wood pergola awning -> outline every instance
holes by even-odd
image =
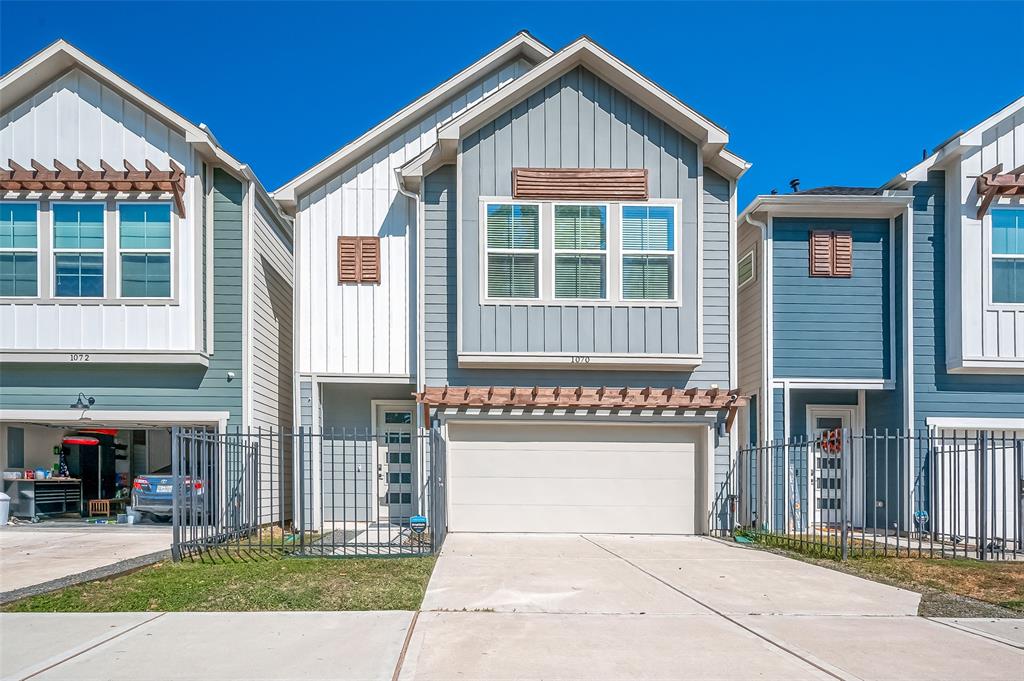
[[[981,220],[988,210],[993,201],[998,197],[1007,196],[1024,196],[1024,165],[1018,167],[1008,173],[1002,173],[1002,163],[989,171],[978,176],[976,183],[977,192],[981,200],[976,219]]]
[[[125,170],[118,170],[105,161],[100,160],[100,170],[93,170],[81,160],[77,160],[77,170],[68,167],[55,159],[53,163],[55,169],[49,169],[35,159],[30,162],[32,169],[27,169],[12,160],[7,161],[8,170],[0,168],[0,189],[11,191],[41,191],[152,192],[156,191],[171,193],[180,216],[184,217],[185,172],[173,160],[169,161],[170,170],[160,170],[149,160],[145,161],[146,170],[139,170],[126,160],[121,161]]]
[[[748,400],[737,391],[726,391],[716,388],[704,389],[605,387],[446,387],[427,387],[415,396],[418,402],[430,407],[443,408],[450,407],[482,409],[516,407],[528,408],[601,409],[654,409],[715,410],[744,406]]]

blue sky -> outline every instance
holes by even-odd
[[[740,184],[740,208],[757,193],[788,190],[789,178],[800,177],[804,188],[825,184],[877,185],[918,162],[923,150],[982,120],[1024,93],[1024,71],[998,67],[999,58],[1017,58],[1024,27],[1024,3],[881,3],[482,3],[185,3],[11,2],[0,3],[0,70],[6,71],[61,36],[193,121],[207,123],[230,153],[250,164],[271,191],[524,28],[556,50],[584,33],[731,133],[731,149],[755,164]]]

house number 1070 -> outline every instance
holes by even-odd
[[[589,364],[591,361],[591,356],[571,356],[571,364]]]

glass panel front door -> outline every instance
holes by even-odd
[[[810,505],[813,511],[815,524],[840,525],[842,518],[843,486],[843,451],[845,444],[842,432],[850,427],[851,416],[848,411],[820,410],[812,408],[809,413],[810,419],[809,447],[810,459],[809,465]]]
[[[379,430],[381,442],[381,459],[379,463],[380,519],[400,523],[407,523],[409,518],[415,514],[414,495],[415,460],[416,456],[415,429],[413,407],[405,409],[390,408],[379,410]]]

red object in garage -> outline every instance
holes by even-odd
[[[99,444],[99,440],[93,437],[74,435],[66,436],[62,439],[62,444],[67,445],[79,445],[84,446],[97,445]]]

